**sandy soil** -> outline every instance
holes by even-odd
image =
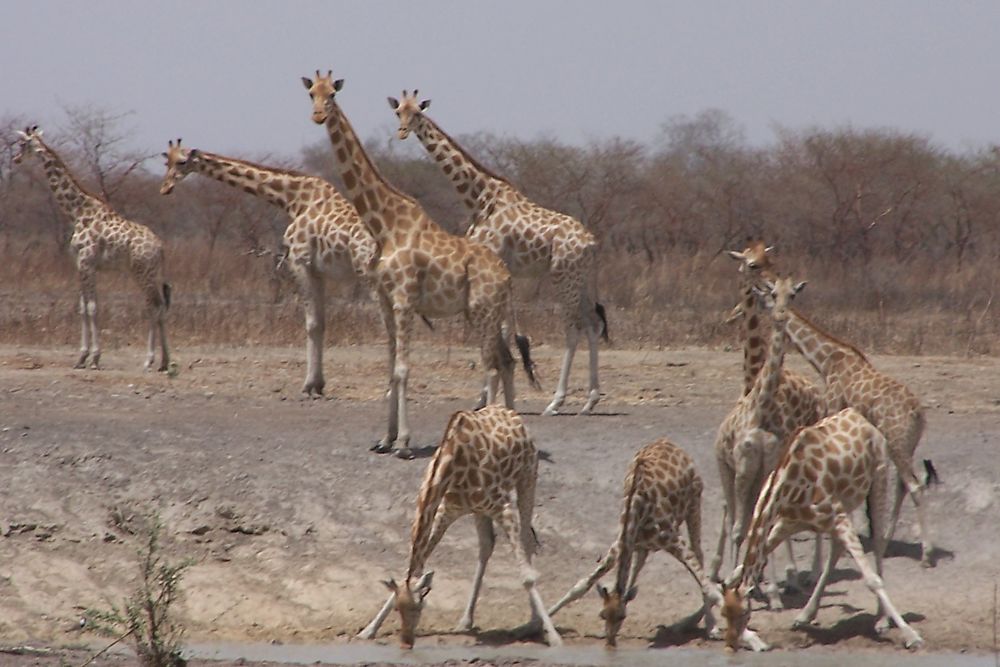
[[[367,451],[384,426],[384,360],[381,346],[330,349],[326,362],[328,398],[308,401],[298,394],[304,370],[301,349],[177,349],[178,377],[141,373],[139,350],[106,350],[104,371],[73,371],[73,349],[0,348],[0,644],[58,647],[76,646],[103,641],[79,627],[82,610],[120,601],[134,583],[137,539],[143,515],[156,509],[166,524],[168,554],[197,560],[184,579],[183,615],[190,641],[349,642],[385,599],[379,579],[404,573],[413,502],[424,466],[451,412],[472,405],[481,380],[472,349],[420,347],[411,373],[413,433],[422,458],[406,462]],[[614,537],[624,470],[636,449],[655,438],[667,436],[692,454],[705,480],[703,549],[713,552],[721,516],[721,497],[712,451],[715,429],[737,396],[741,361],[737,353],[700,350],[632,351],[611,349],[602,355],[604,397],[597,416],[541,418],[549,394],[527,391],[518,401],[542,455],[535,526],[544,547],[536,560],[543,597],[550,604],[590,569]],[[1000,478],[994,447],[1000,430],[1000,360],[882,357],[874,363],[911,385],[928,407],[929,427],[918,453],[933,460],[943,482],[929,496],[929,518],[941,551],[936,569],[919,567],[913,508],[907,505],[884,569],[889,595],[926,640],[929,651],[991,651],[995,588],[1000,568]],[[461,612],[475,561],[475,531],[467,519],[453,526],[431,561],[437,573],[418,643],[460,645],[514,641],[503,631],[525,621],[529,612],[508,547],[501,542],[489,567],[477,617],[479,635],[450,633]],[[754,622],[764,637],[782,649],[902,651],[898,632],[879,639],[872,630],[874,601],[846,559],[829,589],[815,630],[788,630],[804,595],[787,596],[788,611],[754,613]],[[623,646],[722,647],[670,626],[697,609],[700,597],[693,581],[670,556],[651,557],[623,630]],[[558,614],[556,622],[568,643],[597,644],[602,631],[595,594]],[[559,349],[537,349],[542,380],[550,390],[557,372]],[[2,665],[59,664],[47,656],[0,653]],[[581,368],[567,409],[580,407],[585,379]],[[378,640],[393,643],[394,618]],[[802,543],[800,566],[806,568],[809,549]]]

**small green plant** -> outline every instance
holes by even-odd
[[[114,644],[127,639],[132,643],[142,667],[184,667],[187,663],[181,656],[181,643],[183,628],[174,617],[173,606],[180,596],[180,584],[184,571],[194,563],[189,558],[173,565],[165,560],[160,542],[163,527],[159,517],[154,515],[148,519],[143,543],[137,551],[140,578],[135,592],[124,600],[121,608],[112,604],[109,610],[89,609],[84,613],[88,624],[95,632],[116,638]]]

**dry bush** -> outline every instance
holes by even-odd
[[[721,323],[737,299],[735,267],[723,252],[757,236],[777,245],[780,266],[811,284],[799,306],[822,326],[872,353],[995,354],[1000,326],[994,297],[1000,274],[1000,151],[993,147],[960,155],[944,151],[923,137],[886,130],[779,130],[773,146],[748,147],[735,123],[719,111],[669,119],[653,146],[613,138],[574,147],[549,138],[523,141],[483,134],[457,138],[488,166],[505,175],[539,203],[579,217],[601,240],[599,292],[608,309],[613,343],[622,346],[732,345],[735,332]],[[102,172],[115,176],[114,201],[122,211],[151,226],[167,242],[168,274],[176,295],[167,326],[176,343],[299,345],[305,337],[294,284],[273,266],[286,220],[283,212],[240,191],[205,179],[190,178],[170,198],[157,195],[160,174],[133,167],[131,155],[94,156],[79,151],[69,157],[85,181]],[[79,332],[75,273],[65,249],[68,229],[37,167],[10,168],[9,135],[0,145],[0,343],[73,344]],[[451,186],[414,142],[368,141],[373,157],[390,180],[419,198],[446,229],[461,233],[467,216]],[[330,345],[384,341],[377,310],[364,288],[349,284],[330,296],[327,339]],[[107,345],[140,345],[144,326],[138,296],[126,277],[106,273],[98,280]],[[519,319],[536,340],[561,345],[563,335],[551,288],[543,282],[517,285]],[[328,144],[320,141],[296,161],[263,158],[258,161],[320,173],[334,180]],[[463,324],[439,323],[436,333],[416,329],[422,340],[461,342]],[[105,134],[115,137],[114,115],[93,112],[89,118]],[[14,128],[18,119],[7,119],[0,127]]]

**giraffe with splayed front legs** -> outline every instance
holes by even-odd
[[[548,612],[552,617],[564,606],[580,598],[608,572],[615,568],[615,587],[610,592],[599,584],[597,589],[603,603],[600,615],[605,623],[605,641],[608,646],[615,646],[617,635],[626,616],[626,605],[637,596],[636,580],[650,553],[663,550],[677,558],[696,580],[703,597],[703,608],[695,618],[704,616],[707,635],[711,638],[719,638],[712,609],[722,601],[719,589],[705,574],[700,538],[702,481],[689,455],[665,438],[644,446],[634,457],[625,478],[623,505],[620,516],[618,537],[596,569],[578,582]],[[682,523],[687,525],[687,540],[682,533]]]
[[[757,651],[769,648],[748,626],[750,620],[749,593],[762,571],[768,556],[781,542],[797,532],[809,530],[831,536],[830,553],[813,593],[795,622],[797,627],[814,621],[822,594],[833,568],[845,550],[851,555],[862,574],[866,585],[877,597],[880,615],[875,628],[881,633],[888,629],[890,620],[902,631],[907,648],[919,647],[923,642],[919,634],[905,622],[888,597],[881,576],[883,555],[886,544],[884,524],[887,507],[887,467],[886,440],[882,433],[856,409],[847,408],[801,431],[783,453],[777,469],[768,477],[754,510],[745,557],[725,583],[722,613],[728,622],[725,637],[728,648],[734,650],[742,645]],[[868,562],[851,519],[851,513],[867,499],[872,520],[875,568]]]
[[[537,450],[519,414],[500,406],[488,406],[475,412],[461,411],[454,414],[447,425],[443,438],[426,471],[418,496],[412,529],[408,571],[402,586],[391,580],[385,582],[392,594],[371,622],[358,636],[372,639],[394,607],[400,615],[400,642],[405,647],[412,647],[426,596],[430,589],[432,573],[423,571],[428,559],[449,526],[461,516],[474,513],[479,541],[479,557],[469,600],[457,629],[466,633],[474,628],[474,613],[486,566],[494,548],[495,540],[494,524],[498,524],[511,543],[521,571],[521,582],[528,594],[531,611],[530,629],[540,626],[549,645],[561,645],[561,638],[553,625],[535,585],[537,574],[530,563],[537,544],[532,523],[538,460]]]
[[[142,291],[149,323],[147,353],[144,368],[149,371],[155,363],[157,340],[160,348],[159,372],[168,370],[169,360],[164,317],[170,304],[170,287],[164,280],[164,253],[162,241],[146,226],[127,220],[113,210],[109,204],[86,190],[77,182],[59,155],[42,140],[42,131],[36,126],[20,131],[14,162],[19,164],[26,155],[40,158],[56,202],[73,225],[70,247],[75,257],[80,283],[81,345],[76,368],[85,368],[89,356],[91,368],[99,368],[101,355],[96,282],[97,271],[106,267],[129,271]]]
[[[315,80],[302,77],[313,103],[312,119],[315,123],[325,125],[348,197],[381,250],[372,272],[389,337],[390,405],[388,435],[375,446],[376,451],[389,451],[399,443],[398,455],[408,458],[410,433],[406,410],[410,346],[414,314],[434,318],[464,314],[479,337],[482,363],[487,372],[488,402],[494,402],[501,381],[507,406],[513,408],[513,359],[502,324],[510,315],[512,291],[510,273],[498,256],[482,244],[449,234],[430,219],[418,202],[390,185],[373,164],[335,98],[344,81],[317,72]],[[536,384],[529,358],[524,354],[524,367],[532,383]]]
[[[924,486],[913,471],[913,458],[926,426],[926,419],[920,399],[901,382],[877,370],[862,351],[825,331],[794,309],[790,309],[787,327],[789,340],[824,380],[823,403],[828,414],[850,406],[856,408],[886,436],[889,456],[897,470],[894,501],[888,527],[888,538],[892,537],[897,523],[904,495],[908,493],[916,509],[922,548],[921,565],[932,568],[934,548],[926,518],[923,497]],[[770,264],[755,271],[757,281],[774,278],[773,268]]]
[[[597,240],[576,218],[541,207],[530,200],[509,182],[481,165],[424,113],[430,101],[418,102],[417,91],[412,94],[403,91],[402,99],[388,98],[400,121],[398,136],[404,140],[413,131],[454,185],[472,214],[472,223],[467,232],[468,237],[486,244],[503,259],[514,277],[538,278],[548,273],[551,277],[562,312],[566,339],[566,347],[555,395],[543,414],[556,415],[566,398],[571,367],[580,333],[587,337],[590,357],[589,395],[580,414],[590,414],[600,398],[598,375],[598,337],[607,338],[607,322],[604,308],[597,300]]]
[[[775,467],[782,444],[798,429],[816,422],[824,414],[818,392],[806,390],[810,386],[796,376],[785,373],[783,368],[786,340],[785,324],[788,317],[788,302],[803,288],[804,283],[794,284],[786,277],[769,286],[768,297],[775,301],[771,310],[772,326],[770,350],[748,393],[742,396],[720,426],[715,443],[715,452],[724,494],[723,522],[717,550],[711,569],[713,579],[718,577],[728,539],[735,561],[745,535],[753,506],[765,478]],[[766,591],[772,608],[783,607],[773,576]],[[794,579],[794,557],[789,543],[790,579]]]
[[[179,138],[176,144],[171,140],[165,153],[167,170],[161,188],[161,194],[170,194],[178,182],[191,173],[198,173],[243,190],[285,210],[291,220],[283,236],[287,263],[296,280],[305,303],[306,352],[307,369],[302,391],[307,395],[322,395],[325,385],[322,361],[325,325],[325,298],[326,278],[337,283],[367,278],[370,267],[377,255],[377,247],[352,205],[328,182],[321,178],[287,170],[266,167],[255,163],[182,146]]]

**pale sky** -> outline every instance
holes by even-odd
[[[755,2],[588,0],[415,1],[275,2],[216,0],[150,2],[12,0],[0,6],[0,117],[19,116],[43,126],[52,140],[65,120],[62,107],[90,105],[115,113],[129,112],[135,147],[159,153],[169,138],[184,137],[186,144],[235,156],[298,155],[302,147],[325,139],[325,132],[309,120],[310,107],[299,77],[330,69],[347,83],[337,99],[362,137],[388,136],[396,122],[384,98],[414,86],[434,102],[429,114],[453,135],[485,131],[529,140],[548,135],[572,144],[616,136],[652,143],[665,120],[715,107],[728,113],[756,145],[773,141],[775,124],[791,128],[888,127],[924,135],[945,148],[964,150],[1000,142],[1000,2],[812,0]]]

